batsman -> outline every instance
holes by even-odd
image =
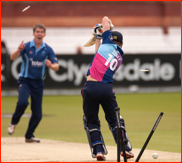
[[[112,83],[113,83],[113,76],[123,61],[123,57],[124,53],[122,49],[123,41],[123,37],[121,33],[117,31],[113,31],[114,26],[109,18],[106,15],[102,20],[102,24],[96,24],[92,30],[94,37],[91,41],[90,46],[95,43],[95,55],[89,67],[86,75],[87,77],[86,82],[83,87],[81,92],[83,100],[83,113],[84,111],[83,120],[84,128],[86,132],[91,151],[92,157],[97,159],[99,161],[105,161],[106,159],[104,155],[106,155],[107,151],[102,134],[100,128],[100,121],[98,116],[99,110],[99,105],[101,105],[103,109],[105,114],[105,118],[108,123],[110,129],[114,138],[114,139],[117,144],[117,122],[114,108],[118,107],[115,94]],[[125,146],[125,151],[127,159],[133,158],[135,154],[131,153],[132,147],[127,135],[123,118],[120,115],[120,120],[123,139]],[[121,150],[121,156],[123,156],[122,147]],[[87,42],[87,47],[89,44]]]

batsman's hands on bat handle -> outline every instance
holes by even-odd
[[[102,24],[97,24],[93,26],[92,30],[92,34],[96,36],[96,39],[102,39],[102,32],[103,34]]]
[[[22,41],[20,45],[18,47],[19,52],[23,50],[25,47],[26,46],[22,43],[25,41]]]

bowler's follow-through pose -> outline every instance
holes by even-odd
[[[107,121],[116,143],[117,143],[117,123],[115,111],[114,109],[117,107],[116,97],[112,87],[113,77],[116,71],[119,67],[122,62],[123,58],[123,52],[121,48],[123,44],[123,37],[121,33],[116,31],[110,31],[113,27],[110,19],[105,16],[102,20],[102,25],[97,24],[94,28],[96,39],[95,49],[96,53],[89,67],[87,74],[87,80],[81,92],[83,99],[83,107],[84,115],[83,119],[84,127],[86,131],[92,153],[92,157],[96,158],[101,161],[105,160],[105,156],[107,152],[102,135],[100,129],[100,123],[98,115],[99,109],[99,105],[100,103],[105,113],[105,117]],[[125,145],[125,151],[127,159],[135,157],[132,152],[131,153],[132,148],[127,135],[125,127],[124,121],[121,116],[120,122],[122,127],[122,132]],[[100,28],[103,28],[103,33],[101,33]],[[123,152],[121,150],[121,156],[123,156]],[[102,38],[102,44],[100,43]]]
[[[44,43],[43,39],[45,36],[46,28],[41,24],[36,24],[33,28],[33,32],[34,38],[33,40],[24,44],[22,41],[17,50],[11,54],[10,59],[12,60],[16,59],[20,54],[22,58],[22,62],[18,82],[18,93],[19,93],[17,105],[10,124],[7,129],[8,134],[13,135],[15,128],[24,112],[28,105],[29,105],[28,101],[29,95],[31,98],[31,107],[32,115],[30,119],[29,124],[27,131],[25,135],[25,142],[30,143],[35,142],[37,143],[41,141],[33,135],[34,132],[40,121],[42,117],[42,101],[44,84],[43,79],[45,72],[46,66],[50,68],[55,71],[58,71],[59,69],[57,58],[51,47]]]

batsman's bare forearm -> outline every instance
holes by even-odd
[[[50,65],[52,66],[48,67],[55,71],[58,71],[59,69],[59,65],[56,63],[54,63]]]
[[[95,48],[95,54],[99,48],[101,44],[101,40],[100,39],[96,39]]]
[[[20,55],[20,51],[22,50],[17,49],[17,50],[13,52],[10,56],[11,61],[12,60],[14,60]]]
[[[102,20],[103,29],[103,33],[104,32],[108,30],[110,30],[110,28],[111,20],[106,16],[104,16]]]

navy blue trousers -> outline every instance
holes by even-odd
[[[29,104],[28,99],[30,95],[31,99],[31,108],[32,114],[29,123],[27,131],[25,135],[26,138],[30,138],[35,136],[33,134],[40,121],[42,117],[42,103],[43,91],[44,85],[43,80],[40,79],[40,80],[29,79],[20,77],[18,80],[18,94],[19,92],[18,100],[15,111],[12,118],[11,124],[18,124],[19,121],[26,109]]]
[[[99,105],[100,103],[105,113],[105,118],[109,125],[113,128],[117,125],[116,121],[117,122],[115,113],[114,108],[118,106],[116,101],[115,92],[114,92],[112,87],[112,83],[106,83],[91,81],[87,81],[84,86],[81,93],[82,93],[83,101],[83,110],[86,117],[89,130],[95,128],[99,129],[100,131],[100,125],[97,123],[99,118],[98,116],[99,110]],[[91,134],[91,138],[93,142],[101,141],[100,138],[100,132],[92,132]],[[101,145],[97,145],[93,148],[96,148],[96,152],[103,152],[103,149]],[[116,131],[114,137],[116,142]]]

